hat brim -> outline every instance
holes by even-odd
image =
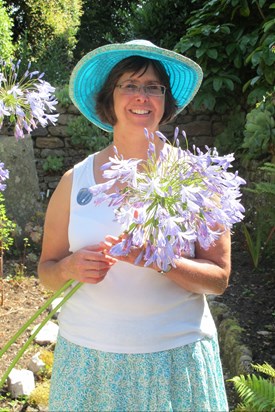
[[[200,66],[190,59],[177,53],[153,45],[135,44],[130,42],[123,44],[111,44],[97,48],[84,56],[75,67],[70,78],[69,91],[70,96],[73,102],[83,115],[97,126],[106,131],[112,132],[114,128],[110,125],[102,122],[97,115],[95,109],[95,97],[104,84],[111,70],[123,59],[136,55],[160,61],[163,65],[170,79],[170,83],[172,95],[176,99],[178,107],[177,113],[183,110],[190,102],[197,92],[202,81],[203,74]]]

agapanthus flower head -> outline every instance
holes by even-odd
[[[240,201],[241,196],[240,187],[246,183],[237,173],[228,172],[234,159],[233,153],[226,156],[219,156],[217,150],[206,147],[204,152],[193,146],[193,152],[181,149],[178,136],[180,131],[176,128],[172,145],[160,131],[152,134],[145,130],[145,136],[148,142],[148,157],[146,161],[135,159],[125,159],[116,152],[114,157],[102,167],[104,178],[109,179],[108,192],[106,194],[106,184],[98,185],[90,188],[95,197],[95,203],[107,202],[114,207],[114,219],[120,223],[124,236],[121,242],[111,249],[111,253],[118,256],[128,254],[132,247],[137,247],[141,249],[137,262],[144,260],[144,266],[148,266],[154,263],[162,270],[166,270],[169,264],[175,266],[175,261],[184,255],[194,256],[194,244],[198,242],[202,248],[207,249],[227,230],[231,230],[234,224],[244,219],[244,209]],[[158,156],[156,152],[154,138],[159,138],[166,143]],[[119,190],[117,186],[123,182],[123,189]],[[184,132],[182,137],[186,139]]]
[[[6,187],[6,184],[4,183],[9,177],[9,172],[5,167],[3,162],[0,162],[0,191],[4,191]]]
[[[17,139],[24,138],[25,133],[31,133],[40,124],[43,128],[50,122],[55,125],[59,114],[50,114],[57,109],[55,108],[57,101],[54,95],[55,88],[51,86],[48,82],[42,80],[44,74],[37,71],[30,72],[30,62],[23,76],[19,80],[20,59],[17,63],[0,61],[0,129],[5,118],[14,126],[14,134]]]

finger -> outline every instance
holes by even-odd
[[[108,234],[105,238],[105,242],[106,242],[113,245],[114,244],[115,244],[121,241],[122,240],[118,237],[113,236],[109,235]]]
[[[113,257],[114,256],[108,255],[106,248],[104,249],[100,249],[100,252],[98,252],[84,251],[83,256],[84,261],[88,261],[92,262],[93,261],[97,261],[105,263],[106,265],[110,264],[114,264],[117,260]]]
[[[84,251],[100,252],[102,250],[102,246],[101,248],[100,244],[95,244],[97,245],[89,245],[84,247],[83,250]]]
[[[103,250],[103,252],[105,248],[109,248],[112,247],[113,243],[109,241],[105,240],[106,241],[102,241],[101,240],[100,245]]]

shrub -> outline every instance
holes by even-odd
[[[81,9],[82,2],[79,0],[70,1],[72,0],[49,0],[46,2],[42,0],[27,0],[23,2],[19,0],[15,0],[13,4],[18,7],[13,9],[13,16],[16,22],[16,28],[15,37],[18,44],[17,54],[19,58],[22,58],[22,54],[31,54],[34,65],[39,71],[43,70],[46,74],[49,81],[55,85],[59,85],[66,82],[72,67],[73,53],[76,43],[76,34],[80,23]]]
[[[59,156],[48,156],[44,162],[43,161],[42,167],[45,172],[57,172],[62,171],[64,162],[63,157]]]
[[[101,150],[110,144],[113,136],[109,133],[103,131],[97,127],[93,125],[90,121],[80,114],[76,119],[70,121],[67,129],[68,133],[71,137],[71,141],[73,145],[81,147],[88,150],[89,152],[93,153]]]
[[[58,100],[59,104],[63,107],[68,108],[72,102],[69,96],[69,88],[68,84],[64,84],[66,85],[57,88],[56,91],[56,97]]]
[[[253,105],[271,88],[275,80],[274,64],[275,60],[274,45],[274,20],[275,14],[274,3],[270,5],[269,1],[265,0],[249,2],[245,0],[214,0],[201,2],[198,9],[191,12],[190,18],[186,20],[187,30],[176,46],[176,51],[183,53],[194,59],[201,65],[204,72],[205,79],[199,92],[194,101],[195,106],[203,106],[210,110],[224,112],[240,103],[240,95],[243,105]]]
[[[51,381],[47,380],[37,384],[36,388],[32,391],[29,397],[29,401],[31,405],[42,407],[47,407],[49,399],[50,386],[50,382]]]
[[[12,43],[12,20],[10,17],[4,2],[3,0],[0,0],[0,28],[1,26],[0,35],[0,58],[4,60],[7,60],[13,57],[14,47]]]
[[[247,114],[244,133],[244,140],[242,146],[244,150],[244,162],[251,159],[257,159],[263,156],[264,157],[269,156],[271,162],[275,163],[275,122],[274,118],[275,114],[275,87],[273,93],[267,93],[259,103]]]
[[[4,197],[2,193],[0,193],[0,250],[1,254],[4,250],[9,250],[10,246],[12,246],[13,242],[13,238],[12,235],[15,230],[16,226],[16,224],[7,217]]]

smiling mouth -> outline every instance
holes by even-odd
[[[133,112],[132,113],[140,115],[146,115],[150,113],[150,112],[149,110],[133,109],[129,111]]]

